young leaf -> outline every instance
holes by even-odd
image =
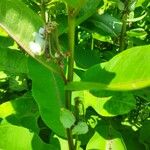
[[[60,114],[60,120],[64,127],[67,128],[71,128],[71,127],[75,122],[75,118],[71,111],[68,110],[64,108],[62,108]]]
[[[88,131],[88,126],[86,122],[78,122],[78,124],[74,126],[73,130],[72,128],[72,133],[78,135],[82,134],[86,134]]]

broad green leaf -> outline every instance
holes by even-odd
[[[0,105],[0,118],[4,119],[3,120],[2,123],[8,122],[14,125],[23,126],[33,131],[39,132],[38,131],[37,119],[39,115],[38,110],[37,104],[35,102],[32,96],[31,97],[31,93],[28,93],[14,100],[6,102]]]
[[[50,128],[56,133],[64,137],[65,135],[65,130],[61,122],[60,121],[60,109],[64,107],[64,83],[61,77],[54,73],[48,70],[36,61],[31,58],[30,58],[28,63],[29,69],[29,75],[32,80],[32,90],[33,96],[35,99],[39,107],[39,110],[42,118],[49,128]]]
[[[94,90],[92,89],[101,90],[108,90],[109,89],[110,91],[110,88],[107,87],[107,85],[99,83],[91,82],[86,82],[80,81],[82,82],[74,81],[76,82],[72,82],[68,83],[65,87],[65,90],[77,91],[86,90]],[[111,90],[115,90],[117,89],[112,88],[111,89]]]
[[[35,134],[34,133],[29,131],[29,130],[22,127],[15,126],[8,124],[6,125],[0,125],[0,139],[1,137],[0,144],[0,149],[5,150],[45,150],[49,149],[50,150],[54,150],[54,147],[51,145],[46,144],[42,142],[40,138]]]
[[[119,115],[125,114],[129,112],[136,107],[136,102],[132,94],[131,93],[123,92],[117,92],[101,91],[97,92],[98,97],[93,95],[90,93],[86,91],[84,93],[84,105],[86,108],[90,106],[92,106],[95,111],[99,114],[103,116],[109,117]]]
[[[6,48],[0,48],[0,70],[7,71],[14,73],[28,73],[27,61],[27,57],[22,53],[19,51]]]
[[[72,112],[64,108],[62,108],[60,114],[60,120],[61,122],[65,128],[71,128],[71,127],[75,122],[75,117]]]
[[[31,35],[35,32],[37,32],[40,27],[43,26],[43,23],[39,16],[37,15],[22,2],[19,0],[13,1],[15,0],[6,0],[0,2],[0,25],[4,30],[8,32],[10,36],[21,45],[24,49],[30,53],[29,49],[29,42],[32,41],[33,41],[33,35]]]
[[[115,150],[127,150],[123,140],[119,132],[118,132],[114,129],[113,128],[111,125],[106,125],[100,124],[95,133],[88,143],[86,149],[87,150],[110,150],[108,149]]]
[[[7,0],[3,1],[0,1],[0,27],[2,27],[24,50],[42,64],[46,67],[55,72],[59,73],[59,71],[58,67],[51,65],[42,57],[39,57],[35,56],[35,55],[30,48],[30,42],[34,41],[34,37],[33,35],[39,31],[40,27],[43,27],[44,25],[44,24],[41,18],[22,2],[21,1],[21,0]]]
[[[96,65],[90,68],[85,72],[84,77],[84,81],[78,82],[73,82],[67,85],[66,88],[68,90],[86,90],[84,89],[90,90],[94,89],[101,90],[114,90],[118,91],[133,90],[139,89],[150,86],[150,45],[146,45],[144,46],[134,47],[126,50],[115,56],[109,61],[108,61],[104,67],[101,66],[101,64]]]
[[[22,117],[24,116],[31,115],[35,115],[33,114],[38,112],[37,104],[34,101],[33,96],[32,98],[31,93],[26,93],[26,94],[11,101],[6,102],[0,105],[0,116],[1,118],[5,118],[10,115],[13,114],[17,114],[17,115]]]

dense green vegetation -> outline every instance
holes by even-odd
[[[150,150],[150,4],[149,0],[4,0],[0,2],[0,140],[0,149],[4,150]]]

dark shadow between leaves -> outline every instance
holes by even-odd
[[[12,39],[9,37],[0,36],[0,45],[4,47],[5,48],[13,45],[14,43],[13,39]]]
[[[31,142],[32,148],[32,150],[55,150],[53,149],[57,150],[59,149],[56,149],[54,145],[44,143],[37,134],[34,134],[34,135]]]

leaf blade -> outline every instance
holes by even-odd
[[[149,67],[150,61],[150,45],[146,45],[144,46],[134,47],[126,50],[112,58],[112,59],[105,64],[105,66],[101,66],[101,64],[96,65],[90,68],[85,72],[84,76],[84,80],[80,82],[73,82],[69,84],[65,87],[67,91],[68,90],[90,90],[94,89],[101,90],[106,90],[123,91],[134,90],[144,88],[150,86],[150,65]]]
[[[39,107],[40,115],[41,113],[42,118],[47,125],[55,132],[59,135],[65,137],[65,130],[61,122],[60,121],[60,111],[63,106],[64,108],[64,101],[65,97],[64,92],[64,83],[60,76],[51,72],[42,66],[37,62],[34,60],[30,58],[28,62],[29,70],[29,75],[32,80],[32,90],[33,96],[35,99]]]

